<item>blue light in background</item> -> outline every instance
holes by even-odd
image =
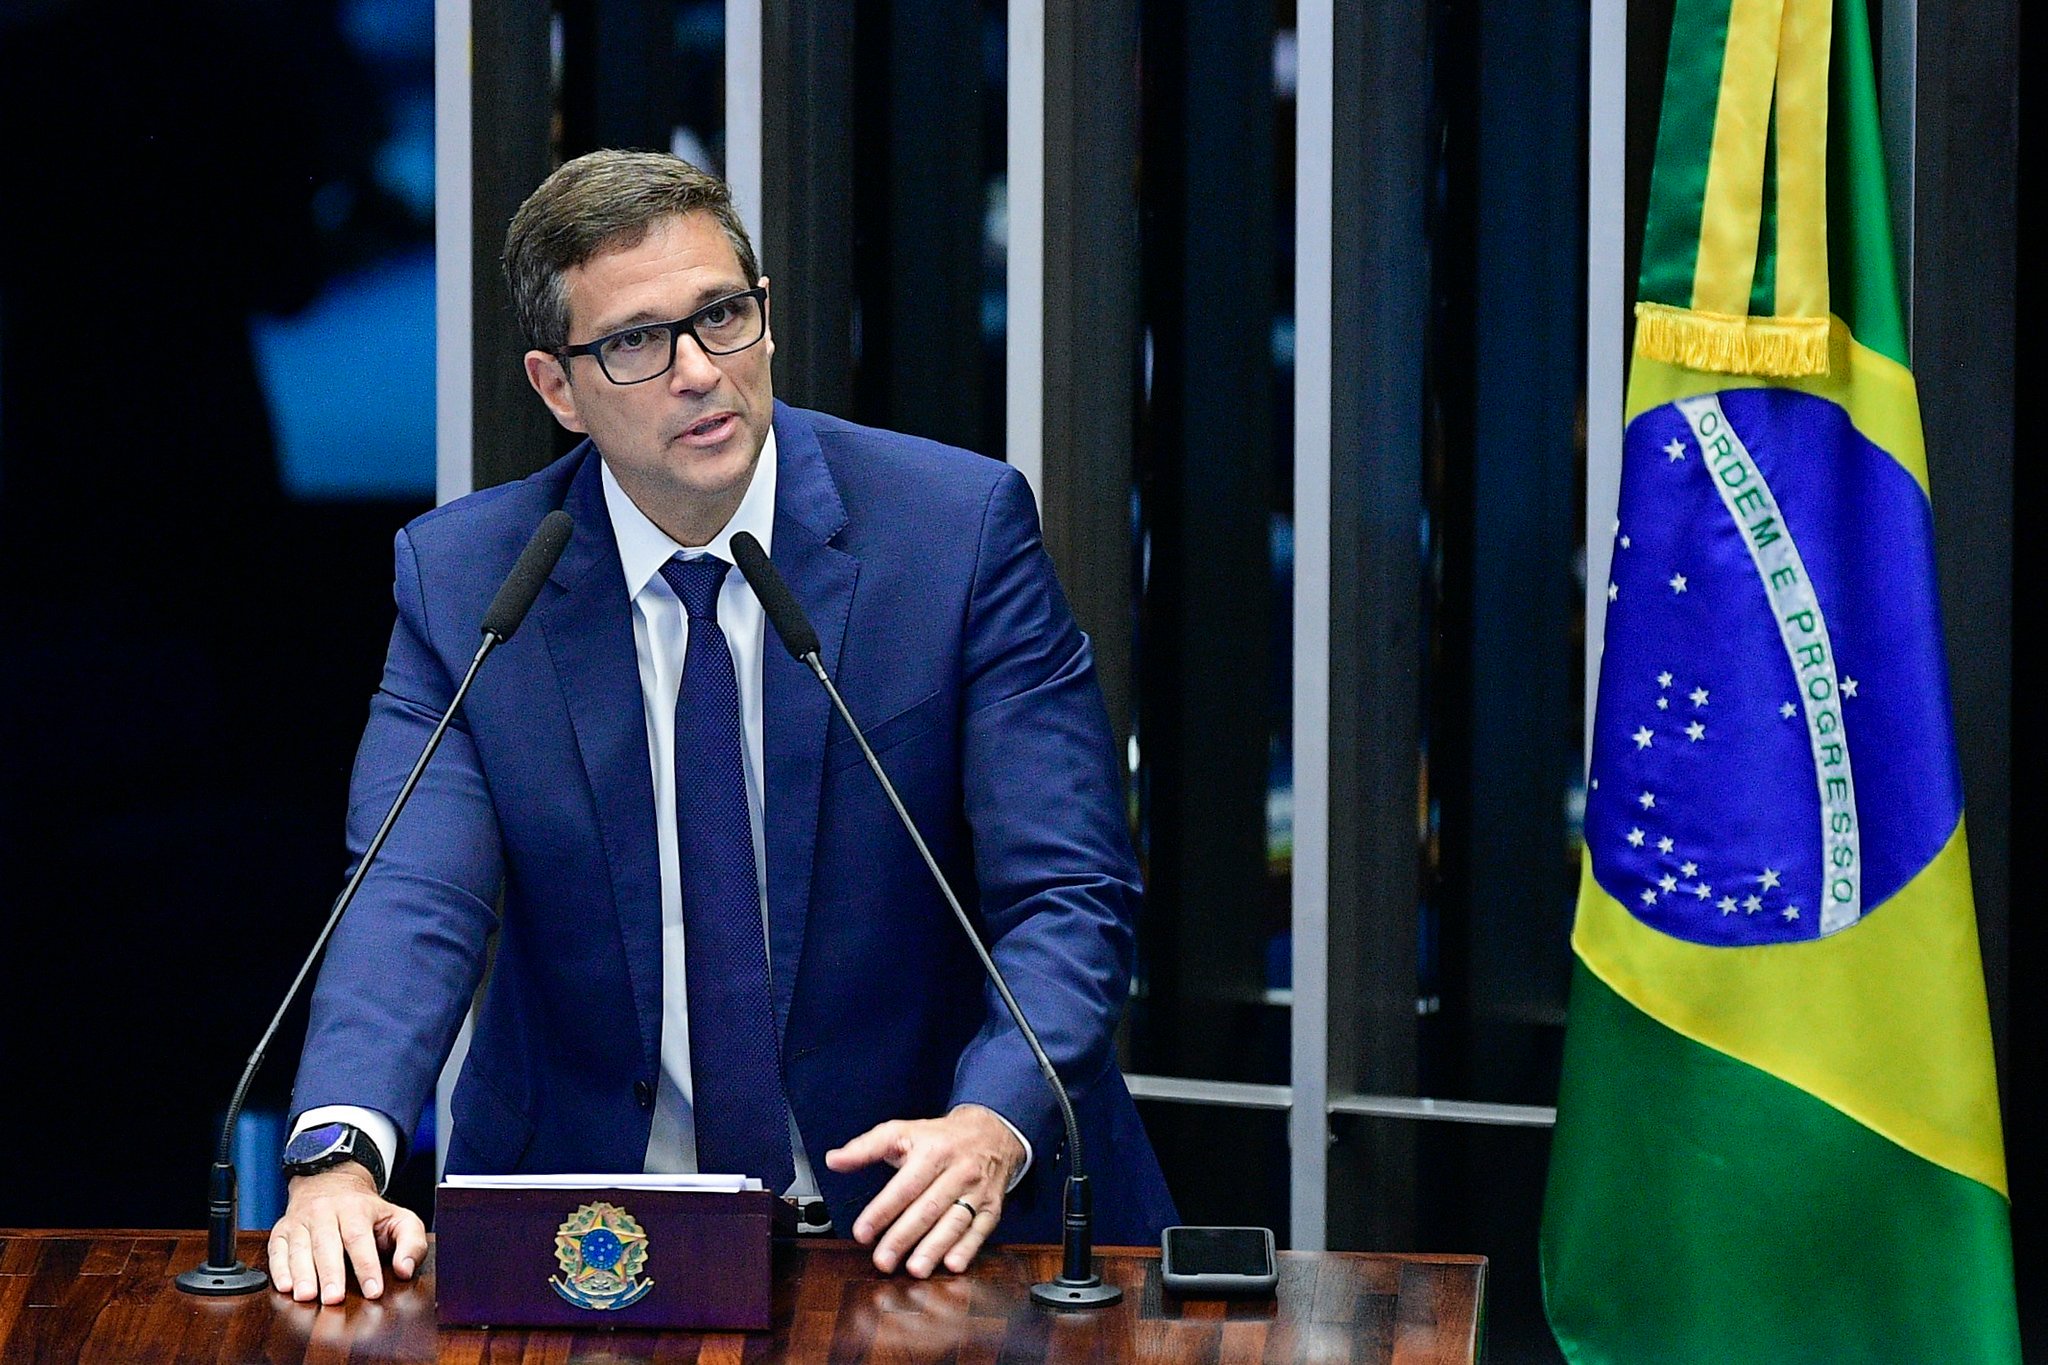
[[[255,318],[250,328],[277,438],[282,479],[288,495],[305,500],[431,499],[435,490],[435,358],[434,259],[431,247],[384,260],[337,279],[301,313],[289,318]]]

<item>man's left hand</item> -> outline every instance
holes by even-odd
[[[900,1263],[913,1277],[927,1278],[942,1261],[954,1273],[964,1272],[999,1220],[1008,1183],[1026,1156],[1015,1133],[991,1109],[962,1103],[940,1119],[886,1121],[825,1155],[828,1168],[844,1174],[886,1160],[897,1172],[858,1216],[851,1233],[863,1245],[874,1244],[873,1263],[883,1272],[893,1272]]]

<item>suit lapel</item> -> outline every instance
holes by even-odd
[[[808,668],[792,659],[770,633],[763,659],[764,807],[771,970],[777,1021],[785,1031],[803,946],[819,823],[824,754],[831,702]],[[858,559],[828,543],[845,526],[847,515],[808,416],[777,402],[774,419],[778,459],[772,559],[818,632],[824,666],[836,675],[860,565]]]
[[[613,902],[648,1070],[658,1065],[662,999],[660,879],[648,744],[629,601],[600,478],[600,459],[588,446],[564,505],[576,523],[573,536],[549,581],[562,591],[539,614],[587,778],[610,876]]]

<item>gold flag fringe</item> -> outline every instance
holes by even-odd
[[[1695,370],[1770,377],[1824,376],[1829,370],[1829,321],[1827,317],[1761,317],[1720,314],[1652,302],[1637,303],[1636,349],[1645,357]]]

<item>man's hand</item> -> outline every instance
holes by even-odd
[[[886,1160],[897,1173],[858,1216],[851,1233],[863,1245],[874,1244],[873,1262],[878,1269],[892,1273],[900,1263],[916,1278],[928,1278],[941,1261],[954,1273],[964,1272],[999,1220],[1008,1183],[1026,1155],[1012,1130],[992,1110],[964,1103],[940,1119],[887,1121],[825,1155],[828,1168],[844,1173]]]
[[[298,1300],[337,1304],[345,1298],[347,1269],[352,1266],[365,1299],[377,1299],[383,1291],[381,1256],[389,1254],[397,1277],[410,1280],[427,1248],[424,1225],[416,1213],[380,1198],[367,1170],[351,1161],[333,1169],[291,1179],[287,1210],[272,1230],[268,1246],[268,1264],[274,1287]]]

